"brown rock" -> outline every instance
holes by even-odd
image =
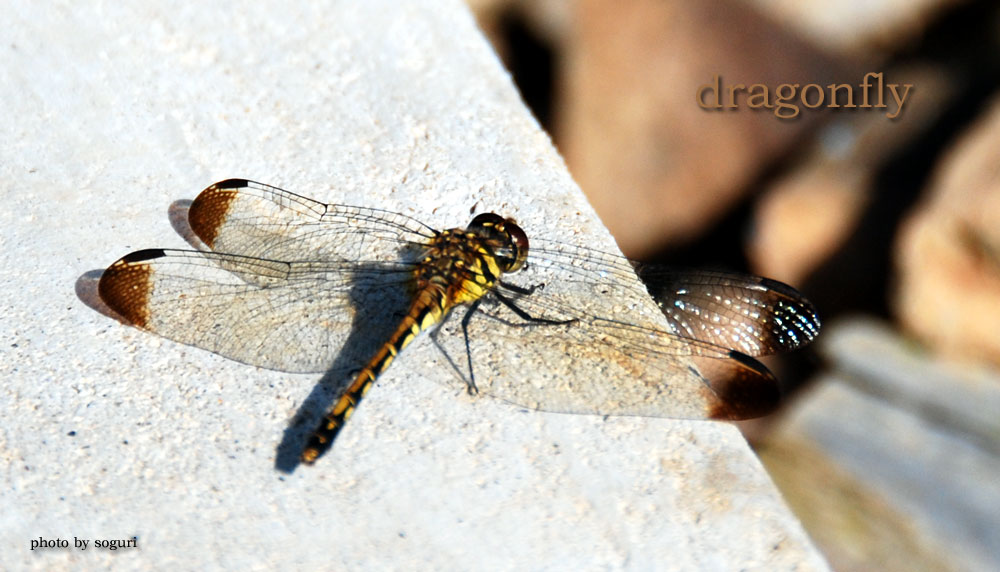
[[[992,108],[964,138],[943,162],[924,202],[902,228],[896,247],[899,284],[894,305],[905,327],[943,353],[989,359],[1000,364],[1000,174],[996,160],[1000,153],[1000,99]]]
[[[868,198],[869,173],[861,170],[839,170],[837,164],[823,163],[796,171],[776,184],[757,203],[755,209],[755,231],[748,245],[748,257],[755,272],[792,284],[801,284],[807,275],[831,255],[851,233]]]
[[[831,2],[824,0],[750,0],[752,4],[770,17],[795,31],[830,53],[853,55],[868,59],[889,55],[902,46],[919,40],[920,36],[939,14],[961,3],[961,0],[918,0],[906,2],[891,0],[873,0],[865,2]]]
[[[691,237],[730,206],[756,174],[818,116],[818,112],[801,113],[797,120],[780,120],[768,109],[753,111],[743,105],[737,110],[710,111],[700,108],[696,99],[699,87],[720,76],[723,85],[760,83],[773,88],[788,81],[826,85],[834,74],[828,59],[738,2],[699,2],[692,0],[639,0],[623,3],[582,0],[577,6],[575,25],[571,29],[563,84],[565,105],[557,119],[560,145],[572,173],[626,253],[637,256],[667,243]]]
[[[886,81],[901,85],[911,85],[920,94],[909,99],[896,120],[889,120],[884,113],[844,113],[823,127],[800,155],[800,162],[768,188],[755,203],[754,224],[746,249],[752,268],[757,273],[798,285],[831,256],[840,250],[855,233],[867,231],[858,228],[859,222],[881,190],[873,187],[872,182],[886,161],[926,130],[940,115],[953,93],[950,75],[942,67],[910,66],[885,70]]]

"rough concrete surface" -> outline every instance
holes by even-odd
[[[0,147],[1,403],[0,457],[4,471],[0,501],[0,569],[112,568],[119,569],[571,568],[812,570],[826,567],[734,426],[719,423],[536,413],[443,388],[421,370],[436,350],[424,336],[385,375],[317,466],[278,471],[285,431],[322,376],[279,373],[246,366],[124,326],[86,306],[77,295],[100,269],[138,247],[186,247],[167,219],[168,206],[218,180],[236,176],[265,181],[320,200],[370,205],[409,213],[437,226],[465,225],[471,208],[501,212],[563,240],[614,250],[613,242],[573,182],[545,134],[538,128],[464,6],[456,2],[331,2],[320,5],[219,2],[185,5],[12,2],[1,25],[0,90],[5,109]],[[110,551],[93,540],[134,539],[138,547]],[[38,539],[69,541],[66,548],[30,548]]]

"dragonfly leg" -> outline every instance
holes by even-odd
[[[493,293],[499,301],[505,305],[519,317],[527,322],[539,324],[556,325],[564,325],[578,321],[575,318],[566,320],[555,320],[551,319],[534,317],[516,305],[514,301],[494,290]]]
[[[474,373],[471,355],[471,349],[468,332],[468,325],[471,319],[481,302],[482,298],[478,298],[475,302],[471,304],[461,322],[463,335],[465,344],[469,376],[467,383],[467,390],[470,395],[477,395],[479,391],[475,383]]]
[[[500,281],[498,282],[499,286],[521,295],[531,295],[538,289],[544,288],[544,283],[534,285],[529,287],[525,287]]]
[[[469,356],[469,344],[465,326],[468,322],[468,313],[463,319],[463,335],[465,335],[467,359],[469,366],[469,375],[467,375],[455,361],[445,347],[438,341],[438,336],[445,323],[450,317],[452,313],[448,312],[437,326],[429,332],[429,336],[434,344],[445,357],[451,367],[467,387],[467,391],[471,394],[476,394],[478,390],[472,378],[471,365],[471,356]],[[473,309],[470,307],[469,312]]]

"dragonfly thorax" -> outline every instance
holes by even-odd
[[[416,291],[431,289],[438,290],[445,294],[446,306],[474,302],[494,287],[502,274],[516,271],[523,267],[528,252],[528,240],[523,231],[511,220],[492,213],[486,213],[476,217],[466,229],[451,229],[440,232],[430,240],[416,269]]]

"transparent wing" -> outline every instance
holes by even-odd
[[[405,264],[364,264],[329,261],[284,262],[227,254],[158,249],[134,252],[113,263],[103,274],[97,287],[102,300],[129,323],[172,340],[206,349],[244,363],[288,372],[326,372],[351,332],[372,330],[371,325],[393,320],[383,309],[405,306],[405,286],[411,271]],[[372,340],[374,345],[385,340]]]
[[[719,346],[731,348],[752,356],[768,355],[794,350],[811,342],[819,334],[820,322],[813,305],[792,287],[777,281],[756,276],[708,271],[682,271],[652,266],[638,266],[638,273],[668,319],[671,331],[679,336],[705,341]]]
[[[555,304],[577,308],[597,303],[611,302],[608,316],[630,316],[631,309],[645,307],[651,295],[667,320],[667,331],[684,343],[695,340],[704,344],[691,344],[693,351],[700,352],[704,346],[738,351],[749,356],[761,356],[790,351],[808,344],[819,334],[821,323],[813,305],[794,288],[772,279],[736,273],[698,270],[681,270],[660,266],[635,263],[619,255],[551,241],[539,241],[539,247],[531,249],[526,270],[507,277],[507,281],[529,287],[550,284],[563,291],[557,294],[551,288],[552,296],[564,301]],[[635,278],[638,274],[646,288],[637,288]],[[568,302],[575,295],[583,297],[578,301]],[[527,304],[544,303],[526,299]]]
[[[429,227],[400,213],[370,208],[321,203],[272,186],[241,179],[230,179],[207,187],[192,203],[188,212],[190,226],[202,241],[216,252],[283,261],[319,260],[363,263],[368,262],[397,262],[401,257],[400,249],[424,244],[435,233]]]
[[[737,419],[760,416],[772,410],[779,400],[777,382],[764,366],[746,354],[760,355],[783,350],[774,333],[786,330],[757,324],[769,316],[787,314],[771,305],[776,296],[785,304],[800,310],[807,331],[818,330],[819,324],[807,303],[789,287],[772,288],[755,277],[717,273],[669,273],[687,304],[683,322],[664,314],[635,276],[631,262],[620,256],[557,243],[543,242],[530,252],[526,269],[504,278],[507,283],[534,290],[526,296],[497,290],[519,309],[536,320],[565,322],[558,325],[528,320],[496,299],[486,300],[468,320],[468,337],[475,381],[481,392],[530,408],[559,412]],[[437,339],[452,360],[465,354],[462,319],[457,316],[447,322]],[[719,319],[723,311],[749,299],[757,300],[757,314],[739,309],[725,314],[728,320]],[[756,345],[745,344],[747,338],[756,340]]]
[[[406,215],[375,209],[321,203],[275,187],[241,179],[230,179],[207,187],[188,208],[188,223],[197,236],[215,252],[209,253],[175,250],[144,250],[125,256],[106,270],[98,287],[103,300],[133,325],[183,343],[206,349],[244,363],[290,372],[325,372],[351,333],[378,331],[387,308],[405,307],[404,290],[412,269],[406,262],[435,232]]]

